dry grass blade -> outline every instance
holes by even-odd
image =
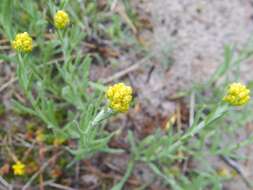
[[[23,190],[27,190],[31,185],[34,180],[45,170],[50,163],[60,156],[63,152],[62,150],[61,152],[60,152],[56,154],[46,162],[43,164],[39,171],[34,174],[24,186],[22,189]]]
[[[69,187],[59,184],[52,182],[50,182],[45,185],[52,187],[53,187],[57,189],[66,190],[78,190],[70,187]]]
[[[132,72],[138,69],[140,69],[138,68],[152,57],[152,55],[149,55],[147,56],[138,62],[121,71],[120,71],[117,73],[116,73],[110,77],[106,78],[107,79],[102,79],[101,82],[105,84],[109,83],[115,80],[119,79]]]
[[[225,162],[228,166],[234,169],[239,175],[242,179],[242,180],[248,188],[248,189],[252,189],[253,186],[252,185],[250,182],[247,178],[242,169],[240,165],[235,161],[222,155],[219,156],[221,160]]]
[[[11,79],[0,87],[0,92],[4,91],[4,90],[17,81],[17,78],[16,77],[12,77]]]
[[[6,190],[6,188],[9,190],[13,189],[12,188],[12,187],[1,175],[0,177],[0,184],[1,182],[3,186],[3,190]],[[1,189],[2,189],[1,185],[0,188]]]

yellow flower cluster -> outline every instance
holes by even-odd
[[[68,14],[64,11],[63,10],[59,10],[59,12],[58,10],[54,17],[54,26],[58,29],[63,29],[68,25],[69,25],[70,22]]]
[[[234,106],[238,106],[242,105],[247,104],[250,98],[250,90],[244,85],[240,83],[232,83],[231,85],[230,83],[227,93],[227,95],[222,99],[226,102]]]
[[[32,39],[28,33],[26,32],[22,33],[17,34],[15,38],[12,42],[12,46],[16,51],[21,52],[31,52],[32,50]]]
[[[17,161],[12,167],[15,175],[23,175],[25,172],[25,165],[19,161]]]
[[[106,93],[106,95],[109,101],[109,107],[114,110],[120,112],[127,112],[129,108],[129,105],[132,99],[132,89],[130,86],[126,86],[126,85],[122,83],[119,83],[109,87]]]

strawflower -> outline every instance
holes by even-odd
[[[229,85],[226,96],[224,96],[223,100],[228,103],[234,106],[239,106],[247,104],[250,99],[250,90],[244,85],[240,83],[233,83]]]
[[[69,25],[70,22],[68,14],[64,11],[63,10],[59,10],[54,16],[54,26],[58,29],[63,29],[68,25]]]
[[[109,107],[114,110],[118,112],[127,112],[132,99],[132,89],[130,86],[126,86],[126,85],[122,83],[119,83],[109,87],[107,90],[106,95],[109,101]]]
[[[28,33],[26,32],[22,33],[20,33],[16,35],[14,40],[12,41],[12,45],[13,49],[14,49],[19,52],[25,52],[23,53],[31,52],[33,47],[32,43],[32,39]]]

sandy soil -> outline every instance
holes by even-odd
[[[159,54],[165,49],[163,48],[170,46],[173,50],[172,55],[174,62],[170,72],[173,74],[171,81],[175,78],[180,77],[188,85],[191,80],[197,81],[201,81],[211,74],[217,66],[223,62],[223,48],[225,44],[235,45],[236,49],[237,50],[241,49],[250,38],[253,28],[252,18],[253,14],[252,4],[250,1],[234,0],[211,0],[182,0],[178,1],[160,0],[153,1],[147,0],[144,4],[146,11],[151,12],[154,26],[153,50]]]

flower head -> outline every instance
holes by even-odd
[[[25,172],[25,165],[19,161],[17,161],[12,167],[13,170],[15,175],[23,175]]]
[[[227,95],[222,99],[226,102],[234,106],[240,106],[245,104],[249,101],[250,97],[250,90],[244,85],[240,83],[233,83],[229,85],[227,93]]]
[[[119,83],[109,87],[107,90],[106,95],[109,101],[109,107],[114,110],[120,112],[124,112],[128,111],[130,102],[131,102],[132,98],[132,89],[130,86],[126,86],[126,85],[122,83]]]
[[[12,46],[16,51],[21,52],[31,52],[33,47],[32,46],[32,39],[28,33],[26,32],[22,33],[20,33],[16,35],[14,40],[12,42]]]
[[[68,25],[69,25],[70,22],[68,14],[64,11],[63,10],[59,10],[54,16],[54,26],[58,29],[63,29]]]

